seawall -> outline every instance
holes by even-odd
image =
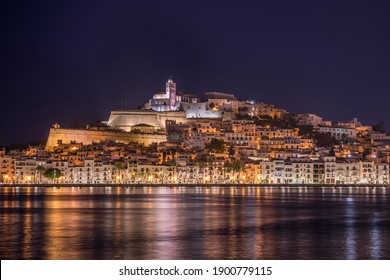
[[[316,189],[346,189],[350,190],[369,189],[390,189],[390,184],[254,184],[250,183],[246,184],[244,183],[240,184],[236,183],[187,183],[139,183],[103,183],[99,184],[85,183],[52,183],[37,184],[9,183],[0,185],[2,187],[48,187],[46,188],[55,187],[57,188],[62,187],[98,187],[102,188],[109,187],[185,187],[226,188],[246,188],[257,187],[275,189],[301,188]]]

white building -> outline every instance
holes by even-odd
[[[286,180],[285,175],[285,162],[282,160],[276,160],[272,161],[274,162],[273,182],[278,184],[283,183],[285,183]]]
[[[200,103],[181,103],[181,107],[185,112],[187,120],[188,119],[204,118],[217,119],[221,119],[222,115],[220,111],[214,110],[209,110],[207,102],[204,102]]]
[[[111,183],[119,180],[121,178],[114,178],[112,170],[112,165],[108,164],[104,164],[100,161],[95,161],[92,159],[88,158],[84,160],[84,165],[80,166],[72,166],[67,168],[69,172],[64,172],[66,177],[61,179],[68,183],[84,184],[105,183]]]
[[[260,127],[262,128],[257,128],[257,130],[259,133],[259,137],[268,137],[268,139],[283,138],[294,138],[298,136],[298,134],[296,130],[292,129],[287,129],[277,128],[279,129],[264,128]]]
[[[186,184],[187,183],[197,183],[199,182],[197,172],[198,174],[198,169],[195,164],[190,164],[188,165],[182,166],[178,166],[176,169],[177,179],[178,177],[177,182]]]
[[[293,183],[304,184],[312,184],[314,176],[313,171],[313,162],[309,160],[301,158],[302,159],[297,158],[299,159],[292,159],[292,167],[293,175],[292,173]]]
[[[376,178],[375,170],[375,166],[374,162],[359,162],[360,179],[360,183],[374,183]]]
[[[377,141],[390,140],[390,135],[388,135],[385,133],[375,132],[371,132],[370,135],[370,139],[374,141]]]
[[[356,119],[358,118],[353,118],[352,120],[348,121],[339,121],[337,125],[341,127],[345,127],[354,128],[362,126],[362,124]]]
[[[330,133],[333,138],[334,136],[336,140],[355,139],[357,134],[355,128],[343,127],[329,127],[321,126],[317,128],[320,133]]]
[[[274,175],[275,163],[272,161],[265,161],[260,163],[259,182],[264,183],[274,184]]]
[[[18,183],[34,183],[36,179],[37,169],[36,160],[32,158],[21,158],[15,160],[15,182]]]
[[[8,155],[6,155],[5,150],[0,150],[0,183],[10,183],[14,181],[14,169],[15,159]]]
[[[339,184],[345,184],[358,183],[360,180],[360,166],[359,162],[337,162],[336,165],[336,182]]]
[[[294,179],[293,164],[291,161],[287,161],[285,162],[284,163],[284,183],[289,184],[290,184],[294,183]]]
[[[297,114],[296,119],[298,125],[317,126],[321,125],[323,121],[322,117],[319,116],[314,114]]]
[[[389,168],[389,164],[387,163],[378,163],[380,164],[375,164],[375,181],[373,181],[377,184],[388,184],[390,183],[389,178],[390,173]]]
[[[327,184],[335,184],[336,182],[336,157],[328,156],[326,157],[324,157],[321,159],[324,163],[324,183]]]
[[[258,133],[254,131],[252,132],[248,132],[242,131],[244,132],[225,132],[222,136],[226,144],[228,145],[232,144],[237,147],[248,147],[257,148],[259,147],[258,138]]]

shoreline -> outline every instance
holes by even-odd
[[[31,187],[58,188],[63,187],[68,188],[77,187],[75,188],[92,187],[102,188],[107,187],[121,187],[125,188],[134,187],[167,187],[171,188],[184,187],[201,187],[205,188],[216,187],[228,188],[233,187],[247,188],[250,187],[273,188],[279,188],[283,187],[292,188],[348,188],[352,187],[361,188],[375,188],[379,187],[384,188],[390,188],[390,184],[266,184],[236,183],[217,183],[213,184],[209,183],[198,183],[200,184],[192,183],[160,183],[127,183],[93,184],[87,184],[89,183],[81,184],[67,184],[61,183],[57,184],[55,183],[53,184],[0,184],[0,188],[7,187],[17,188],[18,187]]]

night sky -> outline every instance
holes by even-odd
[[[130,100],[132,108],[145,103],[156,92],[164,90],[166,80],[172,76],[179,91],[201,94],[206,91],[220,91],[234,94],[241,100],[251,99],[273,104],[294,113],[314,113],[331,120],[347,120],[356,117],[366,124],[373,124],[383,120],[390,129],[390,1],[236,1],[232,4],[222,1],[75,1],[32,1],[0,0],[0,105],[0,145],[41,140],[46,140],[50,126],[56,122],[66,127],[76,120],[87,123],[108,119],[110,110],[121,108],[122,100]]]

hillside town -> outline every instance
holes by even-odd
[[[176,183],[181,184],[374,184],[389,184],[390,136],[386,131],[382,122],[367,125],[354,118],[348,121],[331,122],[313,113],[291,113],[275,106],[254,101],[238,101],[234,95],[216,92],[208,92],[201,96],[184,93],[176,93],[176,84],[170,79],[166,85],[166,92],[156,94],[142,109],[113,111],[108,121],[80,129],[80,133],[108,131],[122,132],[131,135],[141,135],[144,139],[156,134],[164,135],[164,141],[146,143],[126,140],[95,138],[90,141],[75,135],[73,140],[56,139],[55,144],[43,146],[30,146],[26,149],[0,149],[0,184],[9,184],[150,184]],[[55,124],[52,129],[58,129],[60,124]]]

